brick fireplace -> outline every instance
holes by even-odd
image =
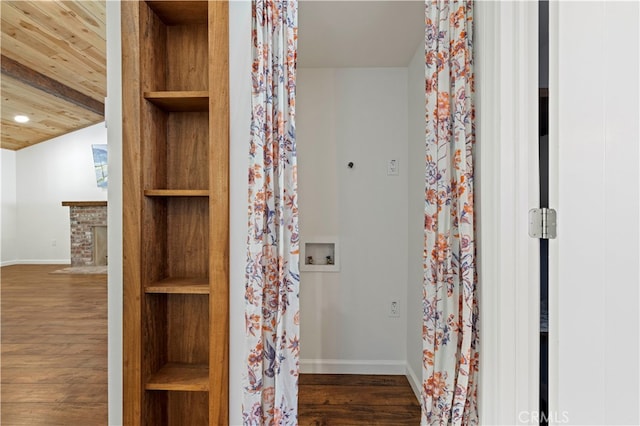
[[[64,201],[61,205],[70,207],[70,218],[71,266],[91,266],[106,265],[107,241],[106,237],[107,217],[107,201]]]

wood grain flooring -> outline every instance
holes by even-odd
[[[1,268],[1,334],[1,423],[8,426],[31,425],[107,425],[107,292],[106,275],[63,275],[50,273],[59,269],[61,265],[15,265]]]
[[[420,406],[405,376],[375,375],[301,374],[299,381],[299,425],[304,426],[321,426],[384,425],[395,426],[420,424]]]

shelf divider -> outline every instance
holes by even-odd
[[[148,390],[188,391],[209,391],[209,374],[207,365],[201,364],[168,363],[150,378],[145,387]]]
[[[155,91],[143,93],[144,98],[155,105],[166,111],[173,112],[185,112],[208,111],[209,105],[209,95],[208,91]]]
[[[201,278],[189,277],[171,277],[173,278],[168,278],[150,285],[145,288],[145,293],[176,294],[209,294],[209,280],[205,277]]]
[[[183,189],[144,189],[144,195],[148,197],[209,197],[209,190]]]

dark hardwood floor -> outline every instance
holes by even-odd
[[[1,394],[1,424],[9,426],[30,425],[107,425],[107,294],[106,275],[66,275],[49,273],[63,267],[62,265],[15,265],[0,268],[1,292]]]
[[[301,374],[299,382],[299,424],[303,426],[316,425],[339,426],[364,425],[420,425],[420,406],[405,376],[368,375]]]
[[[107,424],[107,293],[106,276],[49,274],[54,270],[61,269],[62,265],[17,265],[0,268],[1,312],[1,394],[1,424],[9,426],[28,425],[32,426],[77,425],[90,426]],[[299,401],[299,422],[300,426],[315,425],[339,426],[362,425],[418,425],[420,421],[420,407],[405,376],[317,375],[302,374],[300,378]]]

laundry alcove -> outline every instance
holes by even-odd
[[[299,8],[299,54],[296,100],[299,216],[301,241],[307,244],[305,257],[301,256],[300,310],[301,322],[301,373],[381,374],[409,375],[415,392],[419,391],[421,359],[422,246],[423,242],[424,154],[414,154],[424,149],[424,8],[420,2],[301,2]],[[308,265],[308,243],[316,242],[318,235],[333,235],[339,242],[339,271],[327,273],[324,265]],[[392,159],[398,165],[397,174],[387,168]],[[392,305],[400,307],[397,315],[391,313]],[[383,34],[379,34],[378,25],[387,27]]]

